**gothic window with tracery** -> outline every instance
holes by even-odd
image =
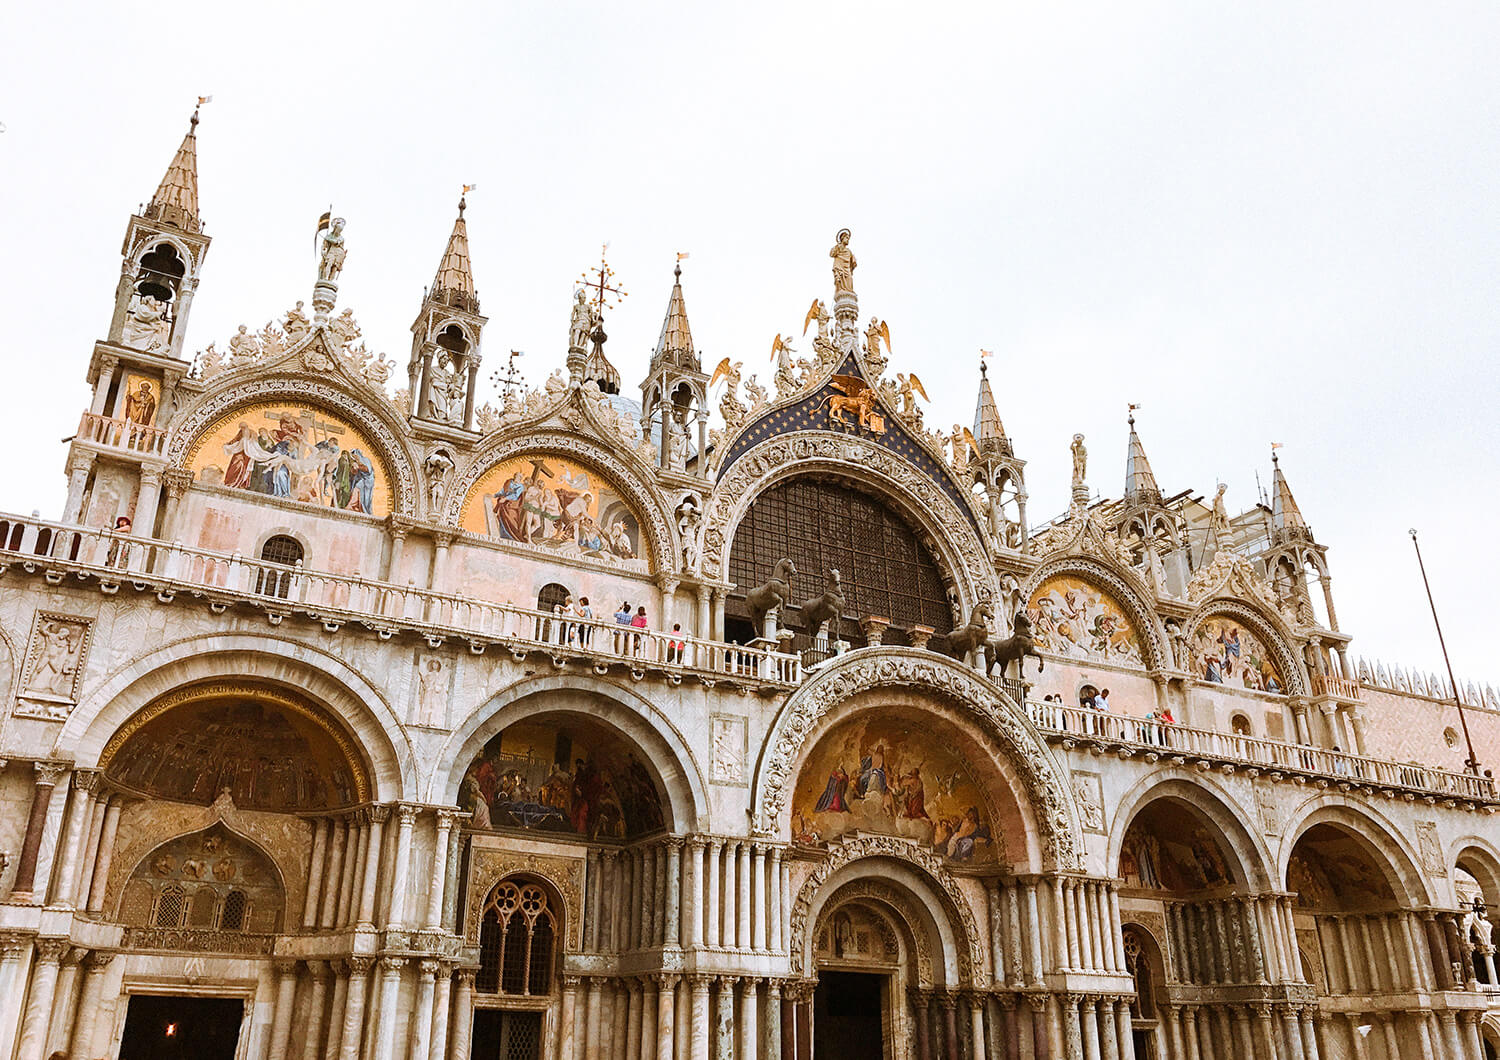
[[[175,928],[182,925],[188,906],[187,892],[181,887],[174,884],[163,888],[158,894],[152,920],[153,926],[161,928]]]
[[[1123,928],[1123,940],[1127,971],[1134,980],[1136,995],[1130,1004],[1132,1017],[1136,1019],[1154,1019],[1155,1015],[1151,963],[1149,957],[1149,944],[1144,940],[1140,931],[1132,925]]]
[[[476,979],[476,989],[484,992],[517,995],[544,995],[551,990],[556,919],[546,891],[539,884],[521,879],[509,879],[497,885],[484,906],[480,936],[480,966]]]

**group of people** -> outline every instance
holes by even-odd
[[[1141,720],[1123,716],[1118,726],[1123,738],[1128,738],[1133,725],[1137,737],[1141,742],[1164,745],[1168,743],[1167,727],[1177,723],[1168,705],[1155,708]],[[1079,695],[1079,707],[1088,712],[1082,718],[1082,731],[1095,736],[1106,735],[1103,715],[1110,712],[1109,689],[1096,690],[1086,685]],[[1068,715],[1060,709],[1067,706],[1061,694],[1048,694],[1043,697],[1044,703],[1058,709],[1058,715],[1062,729],[1070,728]]]
[[[570,593],[564,601],[553,605],[551,611],[555,618],[539,620],[539,640],[567,645],[586,651],[594,649],[596,630],[608,624],[596,616],[587,596],[573,597]],[[616,629],[612,636],[612,652],[618,655],[640,655],[649,621],[645,606],[632,607],[628,601],[622,601],[612,618]],[[665,643],[665,663],[682,664],[686,647],[686,640],[679,623],[674,623],[671,633]]]

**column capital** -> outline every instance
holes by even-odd
[[[34,762],[35,782],[36,786],[55,786],[68,772],[72,768],[71,763],[49,760]]]
[[[65,938],[44,938],[36,938],[35,944],[38,963],[59,963],[70,948],[70,941]]]
[[[663,845],[667,848],[669,852],[680,852],[685,842],[683,837],[675,836],[667,836],[663,841]]]
[[[952,1011],[957,1008],[958,1000],[958,993],[950,991],[942,991],[936,993],[936,999],[941,1007],[946,1011]]]
[[[661,990],[670,990],[674,989],[682,977],[678,974],[674,973],[654,973],[651,977],[656,983]]]
[[[329,978],[331,974],[331,962],[322,960],[310,959],[305,962],[310,977],[316,980],[325,980]]]
[[[410,827],[414,822],[420,811],[421,807],[413,803],[402,802],[397,804],[396,811],[398,819],[400,825]]]
[[[768,998],[773,1002],[780,997],[782,988],[782,980],[775,977],[771,977],[767,979]]]
[[[691,991],[696,994],[707,994],[714,980],[714,976],[697,973],[689,973],[686,977]]]
[[[693,835],[686,838],[685,843],[689,850],[694,851],[701,851],[707,846],[707,841],[704,837],[697,835]]]
[[[106,950],[92,950],[84,960],[85,966],[91,970],[101,970],[109,965],[116,955],[118,951]]]
[[[1028,1004],[1034,1013],[1039,1014],[1044,1011],[1048,1000],[1048,995],[1041,993],[1030,993],[1024,996]]]
[[[576,974],[564,974],[561,978],[561,985],[564,992],[576,992],[582,981],[582,977]]]
[[[366,807],[365,812],[367,819],[372,823],[384,824],[388,820],[390,813],[390,807],[385,805],[380,805],[377,804]]]
[[[419,976],[424,979],[435,979],[441,968],[442,962],[434,958],[428,958],[418,961],[418,967]]]
[[[459,810],[450,808],[441,808],[436,811],[435,815],[438,828],[449,831],[459,820],[464,812]]]
[[[284,977],[296,974],[299,961],[294,958],[278,958],[273,961],[273,968],[279,976]]]
[[[72,778],[72,785],[75,790],[86,792],[93,792],[97,786],[101,771],[94,769],[75,769]]]
[[[407,963],[407,959],[403,957],[388,955],[380,958],[380,964],[383,977],[388,978],[396,978]]]
[[[472,987],[476,978],[478,969],[474,967],[464,966],[459,966],[454,973],[462,986]]]
[[[345,958],[343,962],[350,976],[362,976],[367,975],[375,962],[375,958],[368,956],[356,955]]]

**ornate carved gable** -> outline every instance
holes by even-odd
[[[1290,627],[1297,628],[1295,614],[1283,612],[1269,584],[1263,576],[1249,561],[1233,553],[1221,550],[1214,557],[1211,563],[1195,572],[1189,583],[1187,591],[1189,602],[1196,603],[1214,597],[1231,597],[1251,603],[1273,614],[1281,615]]]
[[[984,522],[973,508],[969,495],[925,440],[907,427],[878,384],[869,389],[884,430],[878,431],[858,426],[852,419],[843,424],[830,410],[832,399],[846,397],[846,393],[833,384],[836,376],[851,376],[864,380],[868,379],[862,360],[850,353],[835,371],[824,378],[816,387],[772,404],[760,415],[749,420],[744,428],[727,442],[728,451],[719,464],[718,479],[723,480],[735,462],[758,443],[803,431],[837,431],[897,454],[917,468],[961,510],[977,532],[984,536]]]
[[[1088,555],[1124,569],[1133,569],[1132,558],[1116,533],[1105,525],[1096,513],[1073,511],[1063,521],[1032,537],[1033,552],[1045,560],[1070,555]]]

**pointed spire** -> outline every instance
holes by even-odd
[[[1129,431],[1126,472],[1125,499],[1128,504],[1161,503],[1161,494],[1142,444],[1136,431],[1132,405],[1128,419]]]
[[[473,313],[479,313],[479,302],[471,268],[466,223],[464,217],[466,206],[465,198],[461,196],[458,206],[458,215],[434,279],[430,296],[432,300]]]
[[[144,210],[144,217],[190,232],[199,232],[197,163],[196,158],[196,127],[200,119],[196,106],[190,121],[190,126],[150,202]]]
[[[680,279],[681,271],[680,259],[674,269],[674,282],[658,342],[652,357],[653,365],[661,363],[664,359],[696,371],[699,367],[697,354],[693,343]]]
[[[1272,454],[1273,464],[1273,491],[1272,506],[1273,526],[1278,529],[1307,530],[1307,525],[1279,466],[1279,461],[1273,448]]]
[[[988,455],[995,452],[1008,452],[1010,447],[999,416],[996,403],[987,376],[987,366],[981,358],[981,379],[977,401],[973,430],[981,455]]]

